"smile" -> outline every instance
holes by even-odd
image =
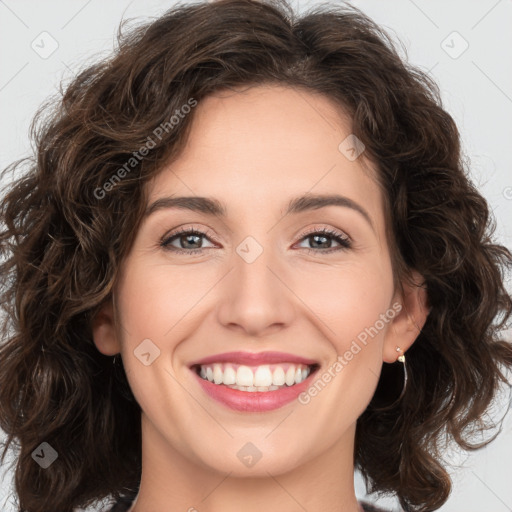
[[[267,365],[252,367],[244,365],[238,365],[234,363],[218,363],[211,365],[199,365],[198,372],[201,377],[217,385],[224,385],[228,386],[232,389],[238,389],[249,392],[262,392],[272,390],[277,390],[285,386],[292,386],[300,383],[308,377],[312,370],[312,366],[290,363]]]
[[[309,387],[313,375],[321,365],[311,360],[288,354],[270,352],[255,354],[244,352],[232,352],[232,353],[209,357],[193,364],[190,367],[202,390],[212,399],[231,409],[247,412],[262,412],[277,409],[291,402]]]

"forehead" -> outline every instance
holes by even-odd
[[[351,140],[351,121],[338,104],[323,95],[293,88],[272,85],[238,89],[219,92],[204,99],[195,107],[194,118],[186,146],[178,158],[164,168],[149,184],[149,202],[163,195],[209,196],[217,198],[228,207],[226,213],[236,215],[247,210],[262,211],[282,210],[288,199],[306,194],[341,194],[363,204],[376,222],[382,215],[382,201],[380,189],[372,176],[376,172],[367,161],[370,172],[362,166],[364,152],[354,160],[346,150]]]

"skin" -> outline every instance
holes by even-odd
[[[228,211],[225,219],[185,210],[161,208],[143,220],[114,291],[114,301],[106,304],[93,322],[94,341],[99,351],[110,356],[120,352],[130,385],[141,408],[143,465],[140,492],[131,512],[189,511],[214,512],[306,511],[359,511],[355,494],[353,457],[356,420],[363,413],[375,391],[383,362],[391,363],[397,360],[396,346],[407,352],[427,317],[425,288],[405,286],[404,297],[394,288],[381,191],[373,177],[360,166],[363,155],[351,162],[337,147],[350,133],[350,122],[328,97],[274,85],[216,93],[198,104],[188,144],[183,153],[148,184],[148,204],[164,196],[206,196],[220,200]],[[203,392],[188,366],[200,358],[232,350],[259,352],[276,349],[314,359],[321,363],[320,375],[351,347],[353,340],[399,302],[403,309],[370,340],[318,395],[305,404],[294,401],[277,410],[261,413],[236,412],[212,400]],[[352,208],[335,206],[283,216],[288,200],[307,193],[345,195],[367,211],[372,224]],[[184,251],[176,254],[159,244],[179,226],[209,232],[217,239],[176,237],[171,245]],[[303,233],[313,228],[334,230],[351,239],[352,247],[345,250],[332,237],[317,242]],[[235,250],[247,236],[253,237],[264,250],[254,262],[248,264]],[[160,349],[160,356],[146,367],[133,353],[143,339],[149,339]],[[249,441],[261,452],[261,458],[252,468],[242,464],[236,453]],[[190,254],[190,249],[203,245],[203,254]],[[326,254],[329,247],[341,249]]]

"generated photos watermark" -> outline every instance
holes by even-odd
[[[299,403],[306,405],[325,388],[327,384],[333,380],[349,363],[362,349],[361,344],[366,347],[369,337],[373,339],[402,309],[402,305],[397,302],[392,305],[385,313],[381,313],[378,320],[371,326],[366,328],[357,335],[357,339],[352,340],[350,348],[342,355],[338,355],[337,359],[333,364],[314,380],[307,390],[301,393],[298,398]]]
[[[106,197],[107,193],[113,190],[115,186],[135,168],[151,150],[155,148],[162,139],[164,133],[168,133],[179,124],[184,117],[191,111],[191,107],[195,107],[198,103],[194,98],[189,98],[186,104],[182,105],[180,109],[176,109],[174,114],[169,120],[162,123],[153,130],[152,134],[148,136],[144,144],[140,147],[138,151],[133,152],[131,157],[107,180],[103,184],[101,187],[97,187],[94,191],[94,196],[100,200]]]

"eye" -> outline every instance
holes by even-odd
[[[335,230],[327,229],[314,229],[304,234],[303,234],[301,239],[312,244],[314,248],[302,247],[309,252],[318,253],[330,253],[342,250],[346,250],[352,248],[352,243],[348,236]],[[332,240],[333,240],[340,245],[337,247],[332,247]],[[320,249],[322,250],[315,250]]]
[[[185,227],[172,232],[161,240],[160,246],[167,250],[179,253],[198,254],[211,247],[203,247],[202,238],[216,240],[212,234],[196,229],[191,229]],[[302,235],[301,240],[311,242],[314,248],[302,247],[305,251],[316,253],[329,253],[337,251],[350,249],[353,246],[351,240],[344,234],[335,230],[327,229],[313,229]],[[336,247],[332,247],[332,239],[340,246]],[[175,242],[180,246],[176,247]]]
[[[203,250],[201,238],[207,238],[208,233],[195,229],[181,228],[178,230],[173,232],[169,235],[166,235],[160,243],[160,246],[168,250],[178,252],[185,252],[192,254],[202,253]],[[177,242],[180,247],[173,246],[173,242]],[[214,236],[208,235],[212,238]]]

